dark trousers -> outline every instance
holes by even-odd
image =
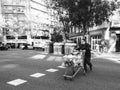
[[[86,73],[87,71],[87,64],[89,66],[90,70],[92,70],[92,66],[91,59],[90,57],[86,57],[85,59],[84,57],[84,69]]]

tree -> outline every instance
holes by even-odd
[[[55,29],[54,32],[51,36],[51,41],[56,42],[62,42],[63,40],[62,34],[61,36],[58,31],[57,33]]]
[[[64,30],[64,32],[69,32],[69,27],[74,26],[80,27],[82,31],[83,36],[84,35],[88,32],[88,28],[91,27],[98,25],[100,25],[104,22],[106,21],[109,22],[109,16],[112,15],[112,11],[116,9],[116,6],[114,2],[112,0],[111,2],[106,0],[51,0],[52,3],[50,4],[52,8],[56,10],[57,11],[59,16],[60,16],[60,20],[63,24]]]

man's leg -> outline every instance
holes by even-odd
[[[84,64],[84,68],[86,74],[87,71],[87,63],[85,59]]]
[[[91,71],[92,71],[92,64],[90,59],[87,59],[87,64],[88,64]]]

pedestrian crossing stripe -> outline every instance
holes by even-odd
[[[21,79],[17,79],[15,80],[14,80],[7,82],[7,84],[15,86],[17,86],[27,82],[26,80]]]
[[[58,66],[58,68],[67,68],[63,66],[62,66]]]
[[[29,58],[33,59],[43,59],[47,56],[45,55],[37,54],[39,55],[35,55]]]
[[[38,78],[46,75],[47,74],[40,73],[36,73],[29,76],[32,76],[30,77]]]
[[[51,72],[55,72],[59,70],[58,69],[54,69],[52,68],[45,71]]]

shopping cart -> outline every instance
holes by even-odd
[[[63,56],[63,60],[64,60],[63,64],[66,68],[65,73],[63,76],[65,80],[67,79],[72,80],[73,80],[73,79],[81,69],[84,73],[85,72],[83,66],[83,57],[84,55],[82,51],[80,52],[78,53],[80,54],[73,54],[75,55],[72,54]]]

